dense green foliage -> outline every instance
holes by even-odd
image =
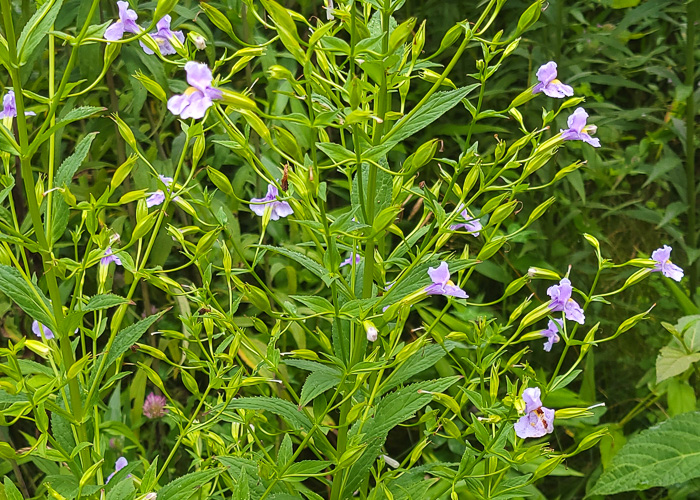
[[[130,5],[87,0],[1,1],[0,82],[6,100],[0,127],[0,475],[0,498],[218,499],[366,499],[649,498],[692,499],[700,489],[700,319],[697,130],[700,1],[627,0],[436,2],[361,0],[314,2],[164,0]],[[558,99],[537,91],[538,68],[555,60],[559,78],[574,94]],[[568,117],[585,107],[601,148],[566,135]],[[685,275],[678,283],[659,271],[651,252],[668,244]],[[554,290],[570,278],[577,307],[565,298],[558,309]],[[174,34],[156,22],[170,14]],[[8,108],[10,88],[16,93],[16,112]]]

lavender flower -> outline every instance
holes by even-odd
[[[342,267],[348,265],[352,265],[353,261],[354,260],[355,265],[359,264],[361,260],[361,256],[359,254],[355,254],[353,259],[352,255],[343,261],[338,267]]]
[[[17,116],[16,100],[14,91],[10,89],[3,98],[3,108],[0,112],[0,119],[9,118],[13,118]],[[34,116],[36,113],[29,111],[25,112],[25,116]]]
[[[560,340],[559,333],[563,328],[563,320],[559,319],[552,319],[554,320],[549,320],[547,329],[541,331],[540,333],[542,336],[548,338],[544,345],[544,351],[550,352],[552,347],[554,343],[558,343]]]
[[[128,465],[128,462],[126,458],[122,457],[118,458],[115,464],[115,471],[110,474],[107,478],[106,483],[108,483],[115,474],[122,469]]]
[[[601,147],[600,142],[598,138],[594,138],[587,132],[595,133],[598,128],[594,125],[586,125],[588,114],[583,108],[579,107],[568,117],[567,124],[569,128],[566,130],[560,129],[561,136],[563,140],[578,140],[583,141],[595,147]]]
[[[171,97],[168,101],[168,108],[173,114],[182,116],[180,118],[192,118],[199,119],[204,117],[207,109],[213,105],[213,99],[220,99],[223,93],[218,89],[212,86],[213,75],[211,71],[206,64],[190,61],[184,66],[187,73],[187,81],[190,86],[183,94]]]
[[[571,281],[567,278],[563,278],[558,285],[554,285],[548,288],[547,293],[551,299],[549,307],[551,311],[555,312],[564,311],[566,319],[574,321],[584,325],[585,317],[584,312],[577,302],[571,298],[573,290],[571,286]]]
[[[560,98],[573,96],[574,92],[572,87],[563,83],[557,79],[557,65],[554,61],[550,61],[539,68],[537,72],[537,77],[539,82],[533,89],[533,95],[542,92],[549,97]]]
[[[553,432],[553,422],[555,415],[555,411],[549,408],[543,407],[540,398],[541,392],[539,388],[526,388],[523,393],[523,399],[526,404],[526,414],[522,417],[514,424],[514,428],[518,437],[523,438],[537,438]]]
[[[171,41],[174,37],[181,42],[179,43],[184,43],[185,39],[184,35],[181,30],[173,32],[170,28],[171,18],[169,15],[165,15],[156,25],[158,31],[150,33],[150,36],[157,42],[161,55],[172,55],[177,53]],[[155,53],[142,42],[140,44],[146,54],[151,55]]]
[[[55,337],[54,333],[49,328],[35,320],[32,323],[32,331],[37,337],[42,338],[42,330],[44,335],[47,340]]]
[[[141,28],[136,23],[137,15],[135,11],[128,8],[129,6],[128,2],[124,1],[118,1],[117,4],[119,12],[119,19],[111,24],[106,30],[104,34],[104,38],[109,41],[116,41],[121,39],[125,32],[136,34],[141,33]]]
[[[274,221],[293,214],[293,211],[288,202],[275,200],[279,194],[277,187],[269,183],[266,196],[263,198],[252,198],[249,206],[252,211],[259,216],[264,216],[266,210],[270,210],[270,219]]]
[[[160,189],[156,191],[149,194],[151,195],[146,199],[146,204],[148,208],[161,205],[165,200],[166,196],[164,191]],[[173,178],[159,174],[159,179],[165,186],[167,192],[170,193],[171,188],[173,183]],[[172,201],[177,201],[180,197],[174,197]]]
[[[684,275],[683,269],[671,262],[670,257],[672,247],[665,245],[661,248],[657,249],[652,253],[651,258],[657,262],[652,272],[662,272],[663,275],[676,281],[680,282]]]
[[[111,246],[107,246],[104,256],[100,260],[101,265],[106,266],[113,262],[117,265],[123,265],[119,257],[113,253]]]
[[[160,395],[156,395],[155,393],[151,392],[146,398],[144,402],[142,410],[144,415],[149,418],[159,418],[165,415],[168,411],[165,407],[167,400],[164,396]]]
[[[475,237],[479,237],[480,232],[483,228],[481,222],[477,219],[473,218],[466,208],[461,211],[461,216],[468,222],[455,224],[450,226],[450,230],[457,230],[461,228],[465,228],[469,232]]]
[[[425,288],[425,291],[430,295],[440,295],[453,296],[459,298],[468,298],[467,294],[450,280],[450,274],[447,262],[443,262],[436,268],[429,267],[428,273],[433,283]]]

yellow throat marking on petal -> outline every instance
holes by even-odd
[[[194,87],[190,86],[184,91],[183,95],[190,95],[196,92],[198,90]]]
[[[455,284],[452,280],[448,280],[446,284],[450,286],[455,286]]]
[[[561,81],[557,79],[553,79],[550,83],[556,84],[560,84],[562,83]]]

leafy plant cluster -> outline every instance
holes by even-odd
[[[36,3],[1,0],[0,79],[4,88],[0,130],[0,307],[3,337],[0,388],[2,493],[6,498],[183,499],[409,499],[597,497],[652,488],[677,499],[696,492],[700,420],[696,397],[700,351],[694,146],[697,87],[694,32],[699,2],[511,2],[491,0],[463,11],[457,4],[383,0],[282,4],[274,0],[206,2],[168,0],[146,3],[50,0]]]

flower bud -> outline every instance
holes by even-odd
[[[528,270],[528,277],[535,279],[549,279],[559,281],[561,278],[557,272],[551,270],[535,267],[530,267]]]
[[[366,332],[367,339],[369,342],[373,342],[377,340],[378,336],[378,331],[376,327],[372,322],[367,320],[367,321],[362,322]]]
[[[197,50],[204,50],[206,47],[206,42],[205,38],[197,33],[193,32],[189,32],[188,36],[193,44]]]

